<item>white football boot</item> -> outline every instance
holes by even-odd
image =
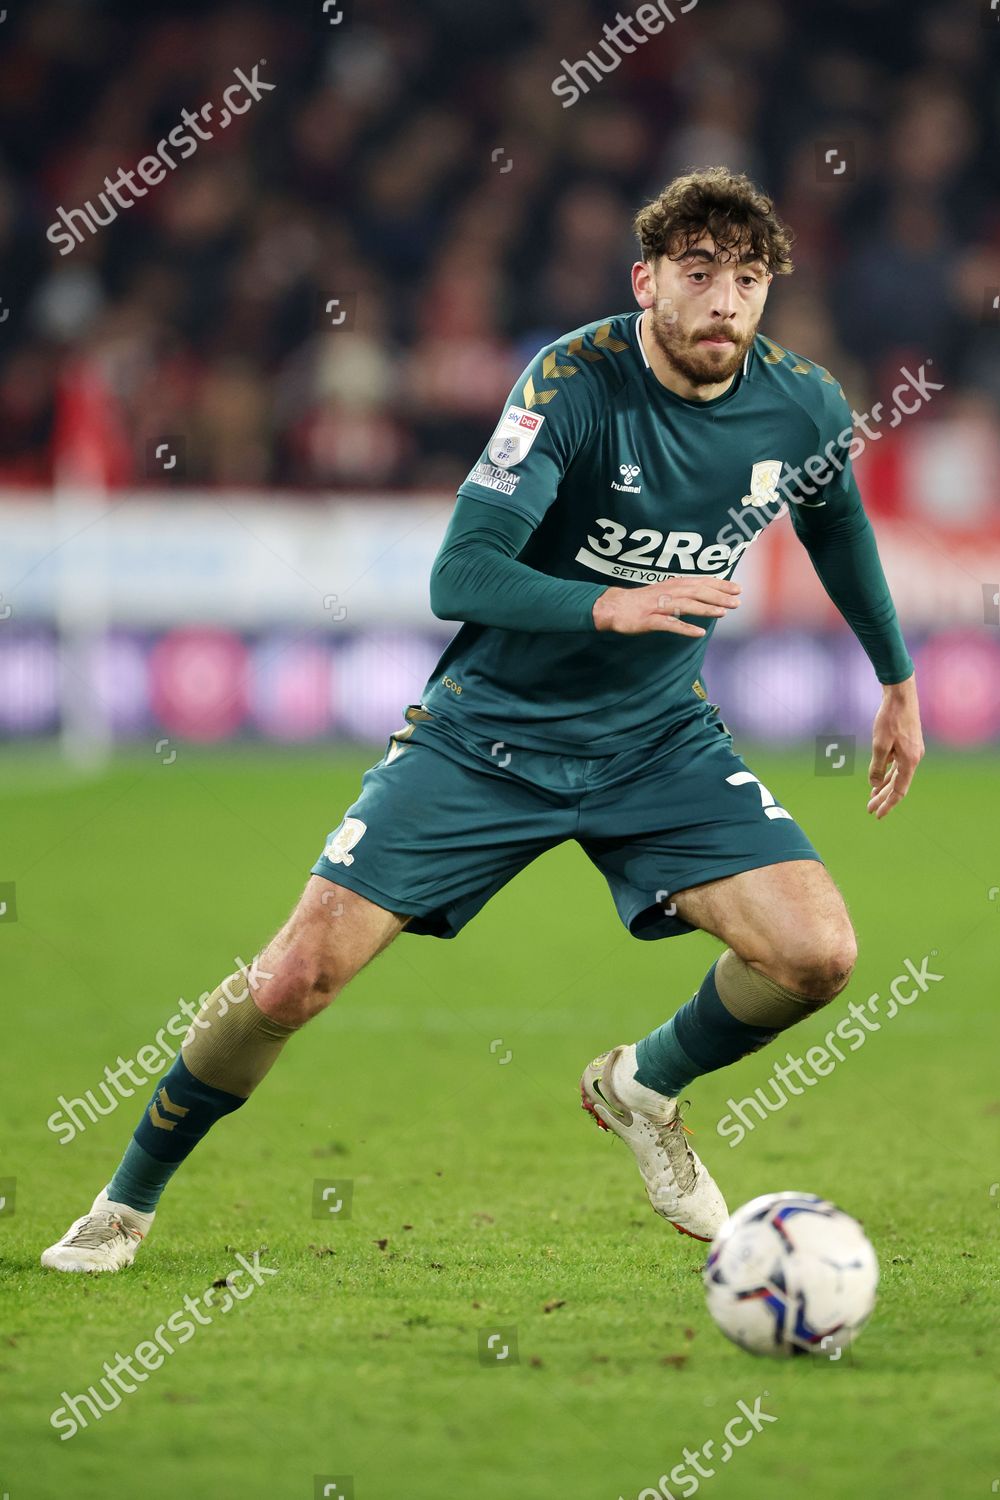
[[[67,1272],[111,1272],[121,1270],[132,1263],[139,1245],[149,1232],[155,1213],[144,1213],[108,1199],[106,1188],[96,1198],[89,1213],[76,1220],[60,1240],[42,1252],[40,1259],[42,1267]]]
[[[669,1221],[679,1232],[699,1240],[711,1241],[729,1214],[724,1199],[714,1180],[688,1144],[677,1101],[654,1091],[635,1081],[636,1053],[635,1045],[617,1046],[592,1061],[581,1078],[582,1106],[592,1114],[601,1128],[612,1131],[628,1144],[636,1158],[654,1211]]]

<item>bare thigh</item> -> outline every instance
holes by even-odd
[[[847,984],[857,956],[856,937],[844,900],[824,865],[814,860],[794,860],[752,870],[673,894],[680,917],[723,941],[752,967],[801,994],[829,1000]]]

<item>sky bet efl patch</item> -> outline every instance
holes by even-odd
[[[537,414],[513,405],[507,409],[490,442],[488,452],[493,463],[503,468],[508,468],[521,462],[527,455],[545,419],[543,415]]]

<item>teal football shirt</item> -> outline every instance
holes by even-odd
[[[728,578],[787,498],[797,531],[834,526],[859,506],[851,469],[852,417],[839,385],[825,369],[758,335],[727,392],[705,403],[684,399],[663,386],[648,365],[638,334],[639,311],[582,327],[539,352],[517,383],[488,446],[457,493],[513,513],[534,528],[517,560],[547,576],[591,585],[576,630],[551,634],[467,622],[446,649],[423,695],[426,707],[478,737],[575,754],[606,754],[657,735],[692,712],[705,695],[698,678],[716,620],[690,616],[707,631],[693,639],[663,632],[629,636],[595,631],[588,605],[605,587],[650,584],[676,574]],[[911,668],[887,591],[879,632],[890,637],[890,669],[899,681]]]

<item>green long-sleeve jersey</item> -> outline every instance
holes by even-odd
[[[715,621],[690,616],[707,631],[698,639],[664,632],[627,637],[596,631],[592,614],[594,599],[608,586],[637,586],[679,575],[727,578],[787,500],[795,528],[827,590],[858,635],[882,682],[901,682],[913,671],[851,467],[852,418],[839,385],[825,369],[758,335],[727,392],[705,403],[686,400],[664,387],[647,364],[634,313],[587,325],[540,351],[516,384],[493,438],[459,490],[459,505],[432,577],[432,605],[441,617],[465,621],[439,662],[423,696],[428,708],[475,734],[525,746],[602,754],[655,737],[692,711],[705,695],[698,678]]]

